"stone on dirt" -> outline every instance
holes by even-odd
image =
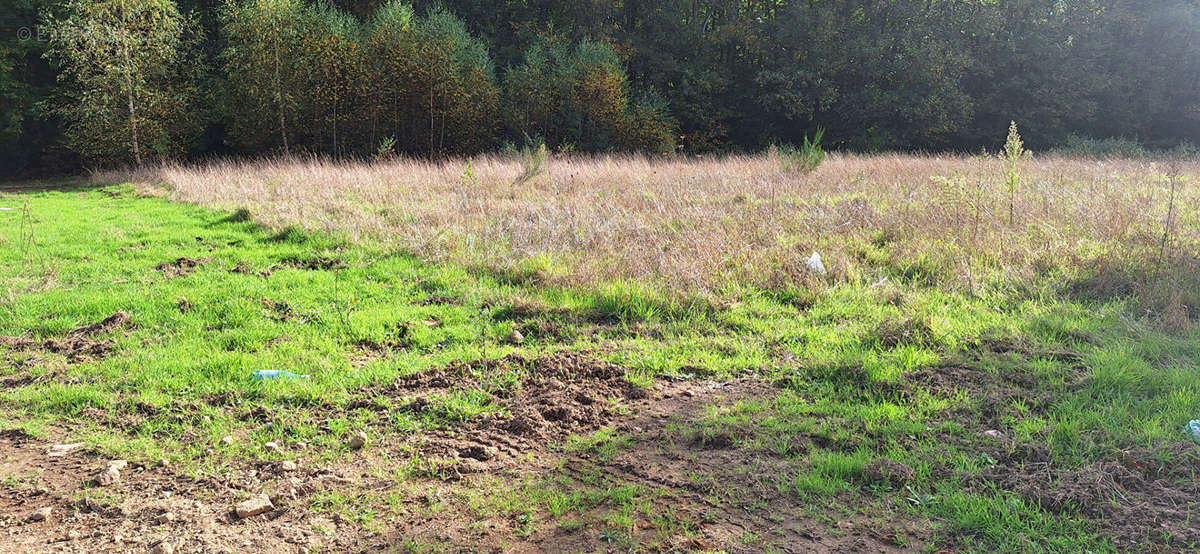
[[[298,465],[293,461],[282,461],[279,466],[280,470],[287,472],[294,471],[298,469]]]
[[[102,486],[108,486],[117,484],[121,481],[121,476],[118,467],[110,464],[96,476],[96,482]]]
[[[52,507],[43,507],[31,513],[29,517],[28,516],[28,521],[33,522],[43,521],[47,520],[50,516],[52,512]]]
[[[269,497],[265,494],[258,494],[236,505],[235,510],[238,517],[243,519],[264,513],[274,510],[274,506]]]
[[[56,444],[51,447],[49,454],[52,457],[59,457],[64,456],[77,449],[85,445],[81,442],[76,443],[62,444]]]

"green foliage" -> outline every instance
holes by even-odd
[[[374,155],[374,159],[377,161],[393,160],[396,156],[395,146],[396,142],[394,138],[389,136],[382,139],[379,144]]]
[[[65,16],[45,21],[55,30],[47,55],[62,67],[60,78],[65,85],[53,111],[66,121],[65,142],[88,161],[99,164],[140,163],[153,159],[163,159],[182,154],[198,129],[194,108],[197,93],[193,79],[198,69],[189,49],[196,36],[188,21],[170,0],[74,0],[65,5]]]
[[[798,148],[790,145],[781,146],[777,150],[783,171],[790,173],[810,173],[819,167],[825,160],[826,154],[821,145],[825,130],[819,127],[811,140],[806,134],[802,146]]]
[[[660,153],[674,151],[673,124],[662,101],[649,97],[630,104],[628,78],[616,51],[608,44],[585,39],[574,45],[560,38],[538,40],[526,50],[522,63],[507,70],[504,81],[504,120],[513,134],[535,134],[544,138],[550,146],[560,150],[579,150],[591,152],[620,149]]]
[[[515,154],[521,165],[522,169],[514,184],[519,185],[525,184],[540,175],[545,171],[545,166],[548,160],[549,155],[544,141],[539,140],[535,141],[527,141],[527,145]]]
[[[372,61],[372,77],[376,126],[381,132],[399,137],[399,145],[404,151],[434,154],[467,153],[481,150],[493,143],[499,97],[492,61],[485,45],[468,32],[462,20],[442,9],[433,9],[423,18],[415,17],[410,6],[393,0],[379,10],[367,30],[367,42]]]
[[[1186,0],[1111,1],[1101,10],[1086,2],[915,2],[885,1],[724,3],[669,0],[654,3],[480,2],[469,0],[187,0],[127,0],[9,0],[0,17],[0,108],[0,173],[11,174],[34,165],[64,167],[71,158],[56,142],[96,164],[135,162],[134,143],[149,159],[226,152],[227,146],[251,154],[292,151],[370,156],[383,137],[395,136],[398,152],[421,155],[471,153],[528,134],[542,134],[553,151],[703,152],[759,149],[773,142],[800,144],[803,130],[821,125],[839,140],[832,147],[871,151],[902,149],[973,151],[994,144],[994,131],[1019,112],[1027,142],[1038,149],[1061,144],[1064,155],[1141,156],[1200,141],[1200,101],[1193,77],[1199,72],[1200,6]],[[118,90],[122,62],[104,66],[105,78],[65,59],[50,67],[40,59],[46,42],[16,38],[21,28],[34,28],[39,12],[69,20],[72,7],[86,4],[149,6],[186,14],[180,41],[166,49],[141,49],[129,64],[162,63],[171,68],[160,75],[145,73],[123,86],[136,90],[134,116],[121,117],[118,94],[94,95],[95,90]],[[64,38],[58,50],[80,61],[89,48],[71,49]],[[196,68],[198,60],[221,68],[219,79]],[[500,94],[492,63],[508,69]],[[1138,136],[1140,147],[1129,140],[1086,137]],[[93,108],[66,109],[82,100]],[[1169,155],[1195,155],[1186,148]]]
[[[303,65],[302,38],[307,31],[305,21],[309,8],[300,0],[248,0],[241,2],[229,0],[222,14],[222,33],[227,45],[221,56],[230,89],[230,101],[238,108],[227,111],[230,133],[236,144],[249,151],[266,151],[277,149],[290,153],[290,136],[301,120],[300,111],[304,99],[301,95],[309,86],[309,73]]]
[[[228,3],[223,13],[223,33],[228,43],[222,55],[233,102],[239,109],[228,111],[230,131],[238,145],[247,151],[278,149],[290,154],[293,149],[338,154],[350,151],[360,151],[374,144],[365,132],[367,114],[359,108],[364,102],[368,71],[368,62],[361,41],[359,24],[353,17],[326,4],[310,4],[302,0],[248,0],[243,3]]]

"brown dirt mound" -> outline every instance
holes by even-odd
[[[156,270],[160,271],[169,279],[181,277],[189,275],[195,272],[199,268],[213,259],[208,257],[200,258],[192,258],[182,257],[172,262],[165,262],[156,266]]]
[[[348,267],[344,261],[336,258],[319,256],[308,258],[287,258],[282,260],[273,267],[282,268],[290,268],[314,271],[326,271],[344,269]]]
[[[616,415],[613,400],[646,398],[646,392],[625,380],[625,369],[578,353],[562,352],[533,359],[511,356],[501,359],[452,364],[449,368],[414,375],[398,382],[397,388],[417,397],[409,402],[407,409],[417,411],[431,409],[432,404],[426,397],[453,389],[480,389],[491,393],[502,409],[499,413],[479,418],[444,432],[435,432],[424,438],[421,450],[429,454],[463,461],[468,469],[478,470],[476,462],[488,462],[498,467],[508,460],[518,458],[532,451],[544,451],[547,444],[560,442],[570,435],[594,431],[609,423]],[[529,373],[516,387],[502,388],[493,381],[503,370],[524,367]]]
[[[94,337],[120,329],[131,329],[133,325],[128,313],[118,312],[99,322],[74,329],[61,338],[50,338],[40,343],[26,337],[0,337],[0,344],[17,351],[30,351],[43,350],[64,356],[72,363],[76,363],[105,358],[111,351],[115,343],[110,340],[99,340]]]

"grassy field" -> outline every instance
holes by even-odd
[[[805,551],[1188,551],[1200,544],[1192,519],[1200,457],[1182,427],[1200,414],[1200,344],[1195,327],[1200,227],[1194,166],[1060,160],[1029,161],[1010,213],[994,160],[840,156],[807,177],[781,173],[768,157],[693,161],[554,160],[544,176],[514,184],[520,165],[495,158],[467,163],[358,165],[282,162],[157,170],[68,188],[3,189],[0,216],[0,402],[0,515],[14,540],[0,550],[125,550],[168,543],[177,551],[230,550]],[[231,513],[235,503],[266,492],[276,510],[244,520]],[[95,473],[116,457],[132,466],[116,486],[94,483]],[[258,382],[253,371],[282,368],[311,378]],[[803,257],[821,251],[830,273],[805,272]],[[52,444],[85,443],[67,456],[47,457]],[[45,521],[25,522],[30,511],[54,507]]]

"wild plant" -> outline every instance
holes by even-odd
[[[779,158],[783,171],[787,173],[810,173],[819,167],[825,160],[826,154],[821,145],[824,133],[824,128],[818,128],[812,139],[805,135],[803,145],[799,148],[789,145],[784,145],[777,148]]]
[[[1032,157],[1032,153],[1025,149],[1015,121],[1012,120],[1002,155],[1006,170],[1005,175],[1005,182],[1009,198],[1009,227],[1015,223],[1015,203],[1021,180],[1021,162]]]
[[[396,141],[394,137],[389,136],[381,140],[374,155],[374,160],[378,162],[392,160],[396,158],[396,150],[395,152]]]
[[[534,144],[530,140],[526,146],[519,151],[516,156],[521,166],[522,170],[513,185],[522,185],[544,173],[548,157],[548,152],[544,142],[539,140]]]
[[[466,166],[460,177],[460,184],[464,187],[471,188],[479,186],[479,181],[473,165],[473,158],[468,157]]]

